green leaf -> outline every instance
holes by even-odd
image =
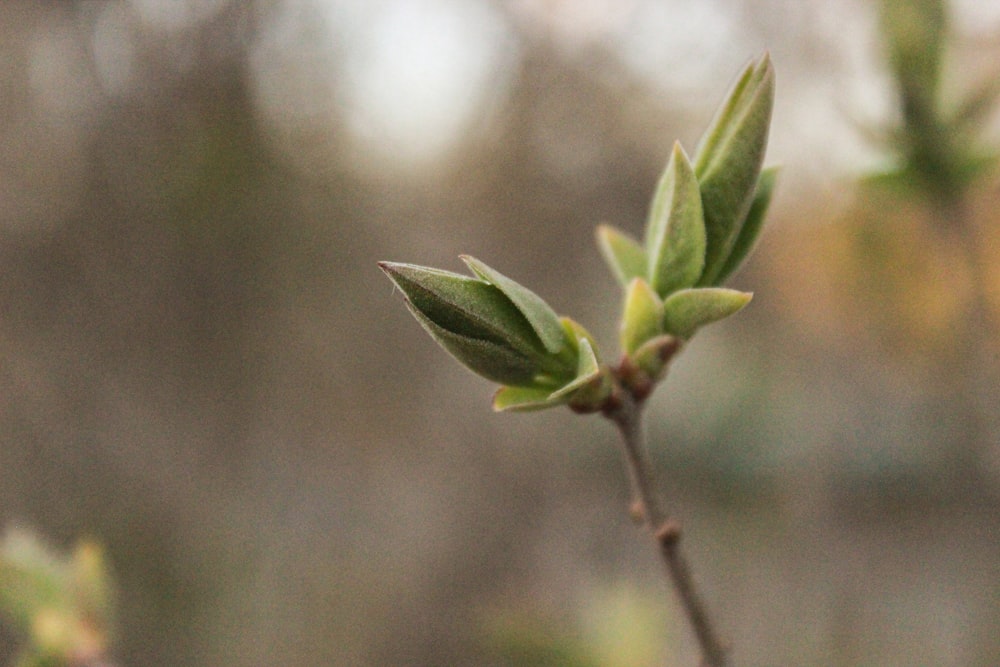
[[[770,167],[762,172],[756,188],[752,204],[728,258],[716,278],[715,284],[721,284],[738,269],[753,249],[760,234],[770,204],[777,178],[778,167]]]
[[[515,410],[519,411],[538,410],[561,405],[575,398],[574,394],[582,391],[586,392],[601,376],[602,370],[588,334],[578,325],[567,318],[563,318],[567,331],[583,333],[575,339],[578,362],[575,378],[553,391],[551,387],[537,386],[523,387],[509,386],[500,388],[494,397],[494,410],[499,411]],[[587,396],[594,400],[601,400],[603,396]]]
[[[752,299],[752,294],[724,288],[693,288],[678,291],[664,301],[664,318],[663,327],[666,332],[687,340],[702,326],[729,316],[743,308]]]
[[[598,347],[594,338],[581,324],[570,318],[565,316],[560,318],[560,322],[564,330],[568,344],[575,360],[580,354],[580,342],[585,339],[589,344],[594,354],[599,356]]]
[[[464,336],[445,329],[437,325],[411,303],[407,301],[407,306],[429,335],[457,360],[472,371],[489,380],[502,384],[521,386],[532,386],[541,369],[539,361],[502,344],[492,341]]]
[[[576,378],[551,394],[549,399],[559,399],[570,396],[574,392],[582,388],[600,376],[601,371],[597,357],[589,341],[582,337],[579,341],[579,360]]]
[[[627,354],[631,355],[635,350],[648,340],[662,333],[662,323],[664,315],[663,304],[658,295],[646,281],[640,278],[634,278],[630,284],[626,295],[620,331],[620,342],[622,350]]]
[[[722,147],[731,133],[732,129],[738,122],[743,101],[756,69],[756,63],[752,62],[746,66],[730,89],[722,105],[717,111],[709,127],[702,137],[696,150],[695,170],[700,179],[710,163],[723,153]]]
[[[641,244],[630,236],[609,225],[598,225],[596,232],[597,240],[599,249],[606,262],[621,285],[625,288],[634,277],[647,277],[648,263],[647,253]]]
[[[554,354],[559,352],[565,344],[564,332],[558,317],[551,307],[536,294],[475,258],[463,255],[461,258],[471,270],[481,278],[499,289],[517,308],[529,323],[548,352]]]
[[[549,388],[504,386],[499,389],[494,396],[493,403],[493,409],[498,412],[507,411],[529,411],[545,409],[564,404],[562,400],[550,400],[551,391]]]
[[[522,313],[499,288],[482,280],[432,268],[400,263],[382,262],[378,265],[402,291],[415,312],[419,312],[437,327],[460,337],[487,341],[516,350],[526,356],[545,354],[545,346],[532,326]]]
[[[679,143],[675,143],[671,157],[659,183],[653,199],[646,229],[646,248],[649,264],[647,275],[655,292],[663,297],[679,289],[690,287],[697,282],[704,268],[706,245],[706,233],[699,184],[687,156]]]
[[[707,240],[704,271],[698,285],[713,285],[729,255],[752,203],[766,147],[774,98],[774,72],[769,58],[766,53],[759,61],[748,66],[733,88],[703,139],[696,154],[694,169],[700,185]]]
[[[500,284],[496,285],[481,279],[414,265],[383,262],[378,265],[404,293],[408,308],[425,330],[447,351],[470,370],[488,379],[505,385],[546,387],[550,391],[573,379],[578,367],[577,353],[568,344],[569,334],[558,317],[537,296],[479,262],[468,258],[470,267]],[[558,337],[560,344],[558,353],[549,352],[538,331],[543,332],[550,343]]]

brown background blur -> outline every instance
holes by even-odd
[[[855,179],[884,158],[865,131],[893,120],[892,84],[882,58],[873,5],[860,0],[704,2],[502,0],[134,0],[130,2],[3,2],[0,11],[0,526],[29,526],[61,546],[91,535],[106,545],[120,587],[119,659],[125,666],[503,665],[490,643],[498,622],[540,627],[544,636],[627,643],[607,651],[624,665],[694,664],[695,651],[648,539],[627,521],[627,484],[611,427],[561,411],[496,416],[488,408],[492,387],[448,359],[421,331],[374,263],[385,258],[460,270],[459,252],[481,257],[589,327],[613,357],[619,294],[593,244],[593,227],[603,220],[639,234],[655,181],[675,138],[691,150],[741,65],[768,48],[776,65],[778,93],[768,162],[783,164],[782,180],[760,249],[733,285],[756,292],[751,308],[696,337],[650,406],[651,437],[671,506],[684,523],[691,560],[737,665],[995,666],[1000,657],[1000,458],[995,330],[957,338],[973,290],[959,251],[924,232],[921,204],[864,196]],[[948,65],[958,85],[1000,75],[1000,2],[953,2],[956,36]],[[998,180],[990,176],[968,195],[984,258],[997,259]],[[0,628],[0,665],[10,662],[16,638]],[[991,269],[986,294],[997,296],[997,272]]]

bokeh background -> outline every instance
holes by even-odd
[[[639,235],[655,181],[676,138],[690,151],[741,66],[767,48],[776,64],[778,92],[768,160],[784,169],[760,250],[732,284],[757,293],[750,308],[694,339],[649,407],[654,455],[707,601],[740,666],[806,665],[995,666],[1000,658],[1000,433],[997,416],[1000,177],[985,170],[945,208],[912,193],[875,188],[865,177],[891,163],[894,147],[883,130],[906,121],[875,2],[778,0],[132,0],[128,2],[7,1],[0,7],[0,526],[28,526],[59,546],[89,535],[105,545],[119,585],[117,659],[124,666],[183,665],[693,665],[697,654],[648,538],[628,521],[627,482],[611,426],[564,411],[497,416],[488,409],[492,388],[443,355],[414,322],[374,262],[387,258],[459,270],[458,253],[479,256],[588,326],[613,356],[619,293],[593,245],[593,227],[606,221]],[[1000,2],[952,1],[941,98],[948,102],[1000,76]],[[996,112],[976,120],[982,147],[1000,136]],[[19,637],[0,624],[0,664],[10,663]]]

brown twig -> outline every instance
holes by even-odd
[[[647,526],[656,539],[669,576],[678,595],[680,602],[697,638],[705,667],[725,667],[727,660],[726,651],[716,634],[703,602],[697,591],[690,568],[680,549],[681,532],[679,523],[669,517],[661,506],[659,497],[655,490],[654,476],[646,454],[645,432],[642,423],[642,403],[627,392],[623,393],[604,414],[616,424],[622,436],[624,451],[633,491]]]

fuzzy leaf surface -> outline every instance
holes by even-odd
[[[500,290],[521,313],[528,322],[549,353],[557,353],[563,348],[565,341],[563,329],[558,316],[548,304],[535,293],[471,256],[461,256],[461,258],[474,273]]]
[[[651,286],[644,280],[640,278],[634,278],[630,284],[626,294],[620,332],[620,344],[623,351],[630,355],[644,343],[662,333],[662,323],[664,315],[663,303]]]
[[[579,341],[578,369],[574,379],[551,394],[549,399],[561,399],[569,396],[594,380],[599,376],[601,371],[597,357],[588,339],[582,337]]]
[[[727,317],[739,311],[751,300],[752,294],[725,288],[691,288],[676,292],[664,301],[664,331],[682,339],[690,338],[700,327]]]
[[[672,335],[660,335],[648,340],[630,355],[634,363],[651,378],[658,378],[665,369],[667,363],[680,347],[680,341]]]
[[[379,265],[404,294],[414,310],[440,329],[465,338],[485,340],[517,350],[526,355],[543,354],[546,348],[532,326],[522,313],[499,288],[484,281],[455,273],[416,265],[383,262]]]
[[[705,219],[702,213],[701,192],[691,164],[681,145],[676,143],[656,190],[646,226],[646,251],[649,256],[649,281],[656,293],[663,297],[680,289],[694,285],[698,281],[705,266]]]
[[[763,170],[759,179],[751,206],[743,223],[732,250],[716,279],[716,284],[721,284],[739,268],[752,251],[762,230],[767,212],[769,208],[777,178],[778,168],[772,167]]]
[[[698,285],[716,285],[717,278],[731,251],[752,202],[766,148],[774,96],[774,73],[769,57],[765,54],[760,61],[749,65],[733,88],[703,139],[696,156],[694,167],[700,185],[707,240],[704,272]]]
[[[519,386],[531,386],[542,369],[537,359],[525,355],[507,346],[488,340],[469,337],[454,333],[439,326],[408,301],[407,307],[429,335],[458,361],[477,374],[496,383]]]
[[[688,158],[679,143],[675,143],[669,162],[660,180],[652,202],[646,229],[646,250],[648,257],[648,269],[646,274],[653,289],[661,298],[679,289],[693,286],[699,279],[704,269],[706,246],[706,232],[699,184]]]

